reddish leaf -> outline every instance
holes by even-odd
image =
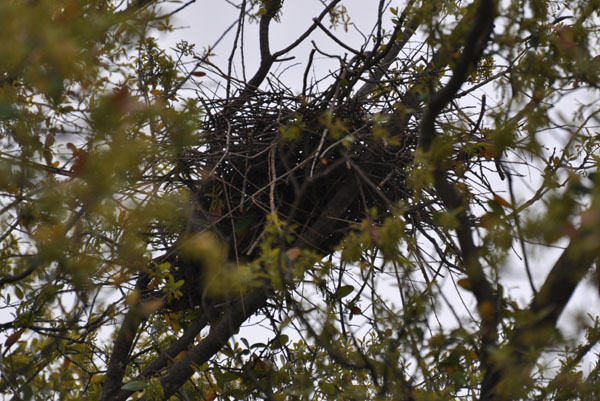
[[[351,312],[353,315],[357,315],[362,313],[361,309],[357,306],[355,306],[355,305],[351,307]]]
[[[204,393],[202,400],[203,399],[207,401],[211,401],[215,400],[216,396],[216,394],[211,390],[209,391]]]
[[[575,41],[575,34],[573,28],[568,26],[560,25],[553,28],[555,32],[558,37],[558,43],[561,48],[566,51],[569,51],[577,48],[577,44]]]
[[[66,147],[71,150],[74,155],[78,153],[79,151],[73,143],[70,142],[66,144]]]
[[[16,343],[23,333],[25,329],[21,329],[6,338],[5,345],[6,348],[9,348],[15,343],[15,341]]]
[[[512,208],[512,206],[510,203],[500,196],[496,194],[493,194],[493,198],[495,202],[502,206],[506,208]]]
[[[300,248],[296,247],[292,247],[294,248],[291,248],[286,251],[286,255],[290,262],[293,262],[297,260],[300,255],[301,251]]]
[[[73,155],[73,163],[70,170],[77,177],[83,170],[87,161],[87,157],[88,155],[86,151],[81,149],[78,149],[73,143],[69,142],[66,146],[70,149]]]
[[[457,284],[464,289],[470,291],[472,291],[471,282],[466,278],[462,278],[457,281]]]
[[[75,157],[73,164],[71,167],[71,172],[76,176],[77,176],[82,172],[87,161],[87,152],[83,151],[80,151]]]
[[[48,147],[52,146],[55,142],[55,138],[54,134],[50,133],[48,133],[45,138],[45,143],[43,144],[47,147]]]
[[[113,90],[113,93],[112,100],[115,104],[120,105],[128,101],[130,97],[130,95],[129,90],[127,86],[122,86],[124,87],[117,88]]]
[[[125,25],[121,25],[115,33],[115,37],[117,37],[121,35],[126,29],[126,26]]]

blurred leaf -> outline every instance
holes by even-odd
[[[131,391],[139,391],[143,390],[149,386],[149,383],[148,383],[144,381],[132,381],[127,383],[121,387],[122,390]]]
[[[4,345],[7,349],[11,347],[13,344],[17,342],[23,333],[24,333],[25,329],[20,329],[6,338]]]
[[[351,294],[354,290],[354,286],[350,285],[346,285],[339,287],[336,292],[335,295],[338,299],[341,299]]]
[[[502,206],[506,208],[512,209],[512,205],[507,201],[499,195],[495,194],[493,194],[493,198],[495,202]]]
[[[470,291],[472,291],[472,288],[470,280],[467,278],[463,278],[458,280],[457,279],[457,284],[464,289]]]

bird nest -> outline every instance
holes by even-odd
[[[225,101],[214,101],[209,108],[221,112],[208,115],[205,124],[206,144],[188,155],[187,163],[201,179],[193,186],[196,197],[195,230],[209,229],[220,233],[230,245],[230,257],[255,257],[267,215],[272,213],[295,227],[295,233],[311,247],[324,253],[332,251],[350,225],[360,221],[375,210],[382,216],[387,215],[398,201],[411,199],[411,192],[407,184],[407,168],[412,161],[416,144],[416,127],[407,127],[399,137],[385,131],[374,112],[383,110],[372,102],[367,106],[351,99],[332,106],[332,97],[323,96],[309,100],[281,91],[277,93],[256,92],[240,106],[231,109]],[[343,198],[347,194],[347,202],[331,203],[335,197]]]

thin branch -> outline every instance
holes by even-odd
[[[405,8],[393,33],[392,37],[387,45],[381,60],[374,69],[373,75],[371,81],[362,86],[353,98],[358,101],[364,101],[377,85],[389,69],[398,55],[414,34],[418,28],[421,22],[421,17],[414,17],[403,30],[400,39],[398,33],[401,26],[403,26],[406,16],[413,6],[415,1],[411,0]]]
[[[284,54],[288,53],[299,45],[315,30],[318,25],[318,22],[322,20],[341,0],[334,0],[326,6],[319,16],[313,19],[313,24],[296,40],[291,44],[285,48],[281,50],[274,53],[273,57],[277,59]]]
[[[362,53],[358,50],[356,50],[351,47],[343,42],[327,29],[317,18],[313,18],[314,23],[329,37],[336,43],[343,48],[356,55],[358,56]]]

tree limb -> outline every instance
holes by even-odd
[[[151,364],[147,366],[141,374],[133,380],[144,380],[151,377],[167,366],[169,362],[173,361],[176,356],[181,352],[187,349],[193,342],[195,338],[206,325],[208,321],[204,313],[199,319],[195,320],[175,342],[166,350],[159,355]],[[120,390],[120,392],[116,395],[112,401],[125,401],[134,392],[127,390]]]
[[[114,344],[110,361],[108,365],[100,401],[105,401],[112,400],[121,387],[123,378],[126,368],[134,338],[140,325],[147,317],[142,310],[142,302],[138,301],[131,306],[128,312],[125,316]],[[140,291],[146,287],[148,283],[148,275],[142,273],[136,283],[136,290]]]
[[[515,329],[508,343],[500,352],[508,357],[502,359],[483,380],[480,401],[497,401],[514,399],[524,387],[523,382],[529,378],[530,372],[543,350],[554,338],[557,321],[576,288],[600,253],[598,222],[592,222],[579,228],[571,238],[569,244],[555,264],[539,291],[530,304],[528,318]],[[599,214],[600,210],[597,200],[588,213]]]
[[[490,361],[490,351],[496,347],[498,313],[495,292],[486,277],[479,259],[478,250],[473,241],[470,223],[468,217],[468,203],[460,194],[449,180],[448,176],[443,166],[445,160],[430,160],[435,167],[434,174],[434,185],[438,194],[449,212],[454,213],[460,224],[456,231],[460,246],[466,273],[477,302],[482,322],[481,334],[482,342],[479,358],[483,369],[488,373]],[[453,69],[451,79],[439,91],[433,94],[425,109],[420,128],[419,148],[425,153],[429,152],[432,144],[437,135],[435,125],[437,117],[452,100],[466,80],[470,71],[477,63],[487,44],[493,30],[496,11],[496,0],[481,0],[475,12],[473,21],[464,41],[462,52]]]
[[[164,391],[164,399],[167,400],[178,391],[181,386],[196,372],[197,368],[201,366],[221,350],[233,334],[237,332],[245,320],[265,305],[270,295],[270,291],[267,287],[257,289],[247,294],[242,298],[233,304],[219,323],[211,329],[210,334],[180,359],[173,363],[169,368],[167,373],[161,380],[161,385]],[[145,396],[142,400],[146,400]]]

